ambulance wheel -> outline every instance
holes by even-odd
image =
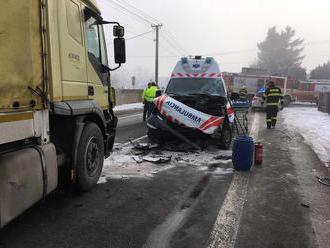
[[[226,120],[223,125],[223,127],[221,131],[221,136],[219,144],[218,143],[219,148],[226,150],[228,150],[230,148],[232,141],[232,128],[230,126],[228,121]]]
[[[103,136],[101,131],[99,127],[94,123],[89,122],[85,125],[79,142],[77,154],[77,165],[76,169],[77,177],[77,188],[83,191],[87,191],[91,189],[98,181],[102,171],[104,158],[104,149]]]

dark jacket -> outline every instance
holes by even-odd
[[[279,106],[279,105],[280,100],[282,105],[283,101],[283,96],[280,88],[279,88],[275,86],[273,87],[268,87],[266,91],[263,96],[263,98],[265,101],[267,106]]]

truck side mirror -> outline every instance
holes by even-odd
[[[123,38],[125,33],[124,27],[119,25],[117,25],[113,27],[113,36],[120,38]]]
[[[114,41],[114,51],[115,63],[118,64],[122,64],[126,62],[126,52],[125,39],[123,38],[115,38]]]

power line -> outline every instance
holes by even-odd
[[[126,11],[131,14],[144,21],[149,24],[153,25],[154,23],[142,16],[143,15],[138,14],[131,10],[119,3],[113,0],[107,0],[114,4]]]
[[[166,37],[164,33],[161,33],[161,35],[165,42],[175,51],[177,52],[175,53],[182,55],[180,54],[185,54],[184,50],[183,52],[180,48],[177,48],[179,47],[175,45],[177,44],[174,44],[167,36]]]
[[[112,8],[114,8],[120,12],[124,14],[124,16],[126,16],[132,19],[133,20],[138,22],[143,25],[149,26],[149,22],[146,23],[146,21],[142,19],[141,18],[141,17],[131,13],[132,12],[128,11],[124,8],[114,2],[115,1],[109,0],[101,0],[102,2]]]
[[[119,0],[113,1],[115,0],[108,0],[110,1],[118,6],[119,6],[124,9],[127,13],[132,14],[139,18],[142,18],[143,21],[148,22],[154,26],[156,22],[158,26],[161,22],[140,9],[136,7],[124,0]],[[188,54],[178,41],[177,41],[172,33],[167,28],[163,31],[166,32],[168,38],[165,38],[167,42],[172,47],[181,54]],[[138,15],[136,11],[140,13]],[[148,18],[150,19],[148,21],[147,17]]]
[[[125,32],[130,33],[133,35],[140,35],[140,33],[135,32],[130,30],[130,29],[125,28]],[[154,41],[154,39],[150,37],[146,36],[141,36],[141,38],[143,38]],[[149,31],[152,32],[152,31],[153,30]]]
[[[171,33],[169,29],[165,27],[165,31],[168,35],[168,37],[177,45],[175,46],[179,46],[177,47],[185,53],[183,54],[188,54],[188,53],[181,45],[177,40],[175,36]]]
[[[125,39],[127,40],[136,39],[134,38],[143,37],[145,35],[150,33],[154,31],[152,30],[146,32],[139,34],[138,34],[134,36],[127,38]]]
[[[112,8],[114,8],[125,15],[126,16],[130,17],[132,20],[137,21],[140,23],[140,24],[150,26],[144,22],[146,21],[142,21],[139,17],[137,17],[134,15],[133,15],[119,7],[113,3],[112,2],[108,2],[108,0],[101,0],[103,3]],[[128,15],[129,14],[131,15]]]
[[[145,12],[138,8],[128,2],[124,0],[116,0],[122,3],[123,4],[125,4],[130,7],[141,13],[146,16],[150,19],[156,24],[161,24],[162,22],[151,16]]]
[[[160,47],[161,47],[167,51],[168,53],[174,57],[178,57],[182,55],[178,55],[174,53],[174,52],[169,49],[167,48],[169,47],[165,47],[161,42]],[[160,57],[162,57],[161,55]]]

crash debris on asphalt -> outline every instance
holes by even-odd
[[[139,143],[131,142],[129,146],[122,147],[119,145],[115,146],[114,152],[104,163],[103,171],[100,178],[99,183],[103,183],[111,179],[125,179],[133,177],[149,178],[163,171],[179,166],[194,166],[202,170],[207,170],[213,167],[213,172],[218,175],[233,173],[231,162],[231,151],[220,150],[214,146],[209,146],[202,151],[198,151],[186,152],[186,144],[167,144],[163,147],[149,143]]]

